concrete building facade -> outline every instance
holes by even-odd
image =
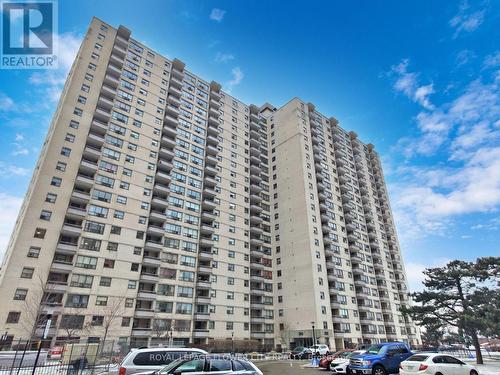
[[[73,338],[118,339],[140,347],[168,342],[175,345],[209,345],[213,339],[245,341],[269,348],[312,343],[312,337],[335,348],[395,339],[417,344],[421,341],[412,323],[402,316],[398,309],[408,302],[405,274],[378,156],[372,145],[364,145],[353,132],[345,132],[334,118],[327,118],[316,111],[313,105],[294,99],[282,107],[247,105],[223,91],[219,83],[206,81],[188,71],[180,60],[169,60],[130,37],[132,32],[121,26],[116,29],[94,17],[73,64],[37,164],[1,268],[0,294],[7,302],[0,307],[0,326],[10,339],[39,337],[50,317],[49,337],[56,341]]]

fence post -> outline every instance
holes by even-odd
[[[37,363],[40,355],[42,344],[41,346],[42,341],[40,340],[39,339],[37,346],[38,344],[37,354],[35,360],[34,367],[33,365],[32,375],[35,375],[36,367],[37,369]]]
[[[17,374],[19,374],[21,366],[22,366],[22,362],[23,362],[28,345],[30,345],[30,341],[27,341],[27,342],[24,348],[19,365],[18,366]],[[16,353],[17,355],[17,352]]]
[[[14,370],[15,361],[17,357],[18,348],[20,344],[21,340],[20,338],[18,341],[18,345],[16,345],[16,349],[12,364],[11,363],[11,368],[9,372],[9,374],[12,374],[13,368]]]

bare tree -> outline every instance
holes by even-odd
[[[289,328],[290,327],[286,324],[283,324],[283,328],[280,332],[281,346],[282,352],[288,351],[289,349],[290,342],[291,338],[291,334]]]
[[[85,310],[78,308],[72,308],[71,311],[62,315],[59,321],[58,329],[63,330],[68,341],[70,341],[87,333],[91,329],[91,324],[85,321]]]
[[[51,305],[54,305],[54,295],[50,292],[54,290],[54,285],[46,282],[47,278],[42,275],[37,275],[32,287],[31,286],[23,302],[23,314],[24,316],[20,323],[22,328],[26,333],[28,339],[33,340],[37,338],[37,330],[44,327],[48,320],[49,309]]]
[[[124,304],[125,298],[124,296],[120,297],[112,298],[103,309],[103,322],[102,326],[104,331],[101,349],[102,350],[103,348],[109,333],[114,327],[118,322],[125,312],[125,308]]]
[[[153,317],[152,322],[152,331],[156,336],[158,338],[165,336],[171,329],[172,324],[171,320],[159,318],[157,314],[156,313]]]

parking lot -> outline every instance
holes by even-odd
[[[308,364],[308,361],[286,360],[280,360],[276,361],[256,361],[255,363],[259,368],[266,375],[303,375],[308,374],[312,375],[329,374],[331,372],[313,368],[303,366]],[[498,361],[486,361],[484,365],[477,366],[480,375],[500,375],[500,360]]]
[[[266,375],[279,375],[288,374],[292,375],[305,374],[313,374],[317,372],[317,369],[306,368],[301,367],[309,362],[305,361],[279,360],[281,361],[276,361],[256,362],[256,364],[262,372]]]

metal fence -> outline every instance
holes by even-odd
[[[127,342],[119,341],[93,342],[83,340],[56,342],[41,340],[33,341],[19,340],[0,347],[0,375],[94,375],[109,373],[117,373],[117,366],[130,349]]]

